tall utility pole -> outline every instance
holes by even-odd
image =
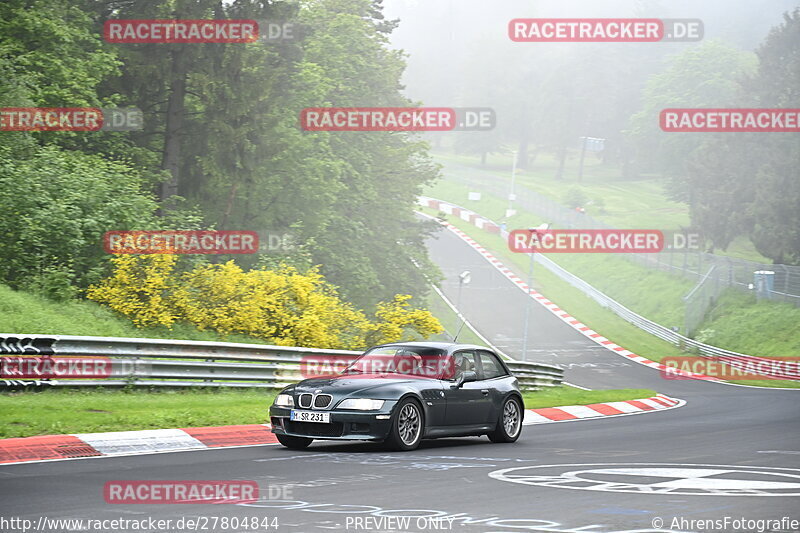
[[[527,361],[527,349],[529,329],[529,321],[531,301],[533,297],[532,292],[534,260],[534,253],[532,250],[529,254],[530,258],[528,276],[528,298],[526,302],[524,324],[523,342],[522,351],[522,360]]]

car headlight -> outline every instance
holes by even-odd
[[[287,394],[278,394],[274,401],[274,405],[282,407],[294,407],[294,403],[292,395]]]
[[[368,399],[352,398],[343,400],[338,406],[339,409],[368,410],[377,410],[381,409],[384,403],[384,400]]]

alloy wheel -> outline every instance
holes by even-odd
[[[403,406],[399,414],[398,425],[399,435],[403,443],[407,445],[412,445],[418,438],[421,430],[420,415],[416,406],[412,402]]]
[[[509,399],[504,406],[503,415],[503,424],[506,434],[510,437],[515,437],[520,428],[521,419],[519,407],[516,401],[512,399]]]

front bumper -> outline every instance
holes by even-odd
[[[283,435],[326,440],[358,440],[381,441],[386,439],[390,431],[392,411],[397,401],[385,401],[382,409],[373,411],[338,410],[334,409],[324,411],[330,413],[330,423],[296,422],[290,420],[291,408],[278,407],[274,405],[270,407],[270,419],[273,433]]]

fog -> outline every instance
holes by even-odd
[[[512,72],[525,68],[524,58],[532,54],[550,54],[578,47],[584,50],[598,48],[601,59],[603,50],[611,51],[620,47],[636,47],[641,58],[649,62],[656,62],[697,43],[626,43],[620,44],[514,43],[507,36],[507,24],[513,18],[631,18],[636,17],[701,19],[704,23],[705,41],[717,39],[742,50],[753,50],[764,39],[770,28],[781,21],[783,13],[797,6],[797,0],[767,0],[748,2],[733,2],[726,0],[601,0],[539,0],[501,0],[493,2],[478,0],[386,0],[384,12],[388,19],[399,19],[400,24],[391,37],[392,45],[408,53],[408,68],[404,79],[409,97],[430,104],[447,103],[448,99],[457,98],[457,88],[466,83],[463,72],[473,61],[477,50],[492,50],[493,74],[504,70],[510,76],[494,80],[498,83],[513,81]],[[608,65],[613,65],[613,59],[608,57]]]

